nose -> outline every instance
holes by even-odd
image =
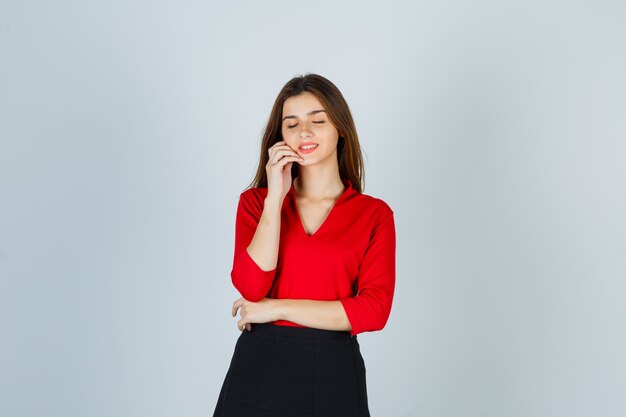
[[[303,123],[303,127],[300,131],[299,134],[300,138],[304,139],[309,138],[312,136],[311,130],[305,125]]]

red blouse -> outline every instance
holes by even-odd
[[[395,286],[396,264],[396,240],[393,210],[382,200],[356,191],[349,179],[341,179],[346,187],[322,224],[311,236],[306,233],[297,210],[295,193],[293,183],[282,204],[279,250],[277,264],[273,270],[263,271],[250,256],[246,249],[253,237],[263,210],[264,202],[268,191],[267,187],[247,189],[240,194],[236,217],[233,265],[230,275],[234,286],[246,300],[255,302],[264,298],[291,299],[340,300],[352,327],[351,334],[381,330],[386,325],[391,309]],[[272,321],[271,324],[304,327],[297,323],[285,320]]]

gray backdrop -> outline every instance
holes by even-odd
[[[211,416],[239,333],[229,311],[238,294],[230,282],[236,201],[256,170],[261,135],[272,104],[282,85],[295,75],[316,71],[333,81],[343,92],[354,115],[366,159],[366,193],[383,199],[395,210],[397,234],[397,288],[392,314],[384,331],[359,335],[366,366],[372,416],[476,417],[623,416],[626,410],[626,268],[626,111],[625,3],[613,1],[288,2],[284,1],[1,1],[0,8],[0,416],[112,417]]]

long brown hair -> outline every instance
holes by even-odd
[[[275,101],[262,139],[260,159],[254,180],[247,188],[268,186],[266,168],[269,157],[268,152],[269,148],[283,139],[281,130],[284,102],[289,98],[305,92],[313,93],[321,103],[332,123],[338,131],[339,135],[337,146],[338,165],[340,177],[349,179],[354,189],[361,194],[364,187],[364,167],[362,153],[353,119],[347,103],[339,90],[331,81],[320,75],[311,73],[307,73],[293,78],[284,85]],[[299,164],[295,161],[292,165],[292,179],[298,176]]]

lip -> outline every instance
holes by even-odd
[[[320,145],[319,144],[312,142],[305,142],[301,144],[300,144],[298,148],[299,151],[304,154],[308,154],[315,151],[319,146]],[[318,145],[314,148],[310,149],[302,149],[302,146],[313,145],[313,144]]]

